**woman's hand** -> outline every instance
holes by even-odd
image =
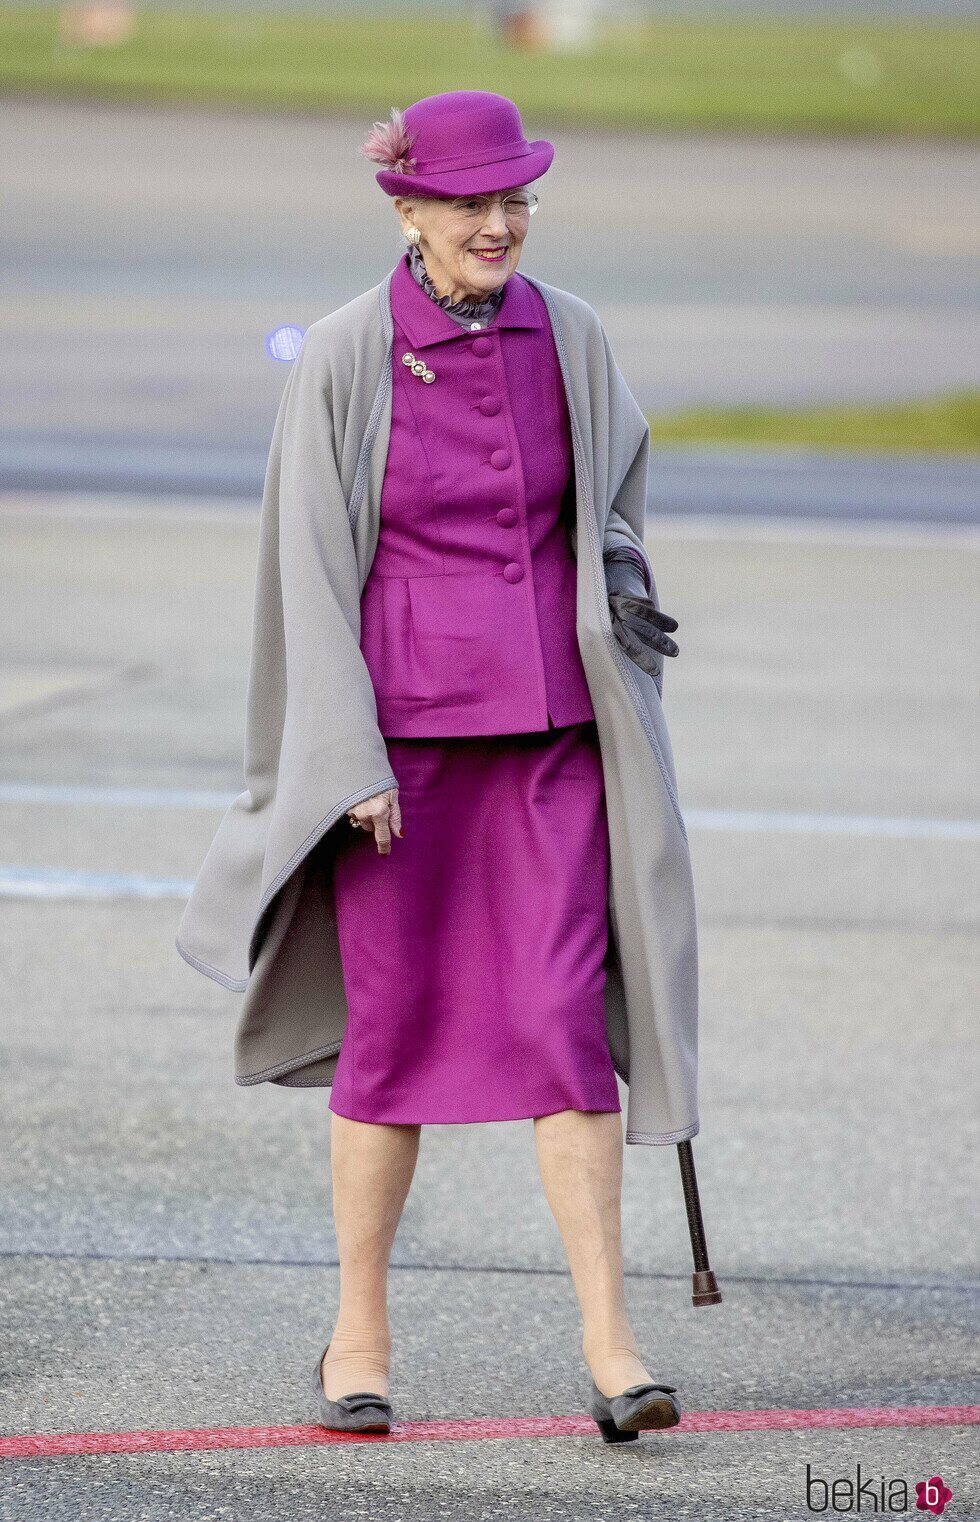
[[[677,643],[668,636],[679,628],[677,620],[659,610],[648,594],[646,577],[634,550],[618,546],[604,556],[607,586],[614,635],[628,657],[639,667],[655,678],[660,675],[660,663],[656,656],[676,657],[680,651]]]
[[[365,800],[346,812],[352,825],[374,833],[379,854],[390,854],[392,829],[400,838],[403,834],[398,797],[397,786]]]
[[[649,674],[657,676],[660,669],[655,653],[670,657],[678,656],[679,646],[668,635],[679,627],[677,620],[657,609],[651,599],[617,592],[610,595],[609,600],[613,618],[613,631],[618,642],[632,661]]]

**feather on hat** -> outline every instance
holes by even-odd
[[[547,170],[554,156],[554,145],[545,139],[527,141],[516,104],[504,96],[488,91],[451,91],[418,100],[404,110],[392,106],[390,122],[376,122],[359,151],[382,167],[374,176],[386,194],[446,197],[480,195],[531,183]]]
[[[400,108],[391,106],[391,122],[375,122],[367,139],[361,146],[360,151],[367,157],[387,169],[400,173],[410,173],[415,167],[415,159],[409,155],[414,139],[406,125]]]

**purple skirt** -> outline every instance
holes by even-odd
[[[386,744],[399,791],[404,838],[393,836],[390,856],[380,856],[372,835],[342,823],[333,866],[336,911],[348,1016],[328,1108],[349,1118],[374,1123],[464,1123],[529,1118],[566,1109],[620,1111],[618,1088],[605,1030],[604,993],[608,924],[609,843],[601,757],[595,721],[540,732],[453,738],[388,738]]]

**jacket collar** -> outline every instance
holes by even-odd
[[[461,326],[430,298],[413,277],[406,254],[400,258],[392,274],[390,293],[393,315],[414,348],[421,348],[455,338],[471,337],[473,330]],[[484,328],[491,330],[502,328],[541,328],[548,319],[541,315],[529,282],[516,271],[505,282],[503,299],[495,318]]]

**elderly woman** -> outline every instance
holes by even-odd
[[[238,1082],[330,1086],[333,1211],[340,1262],[340,1299],[332,1335],[314,1373],[318,1418],[325,1427],[385,1433],[392,1423],[387,1275],[390,1251],[415,1168],[422,1125],[532,1119],[544,1194],[560,1229],[582,1317],[590,1412],[610,1443],[680,1420],[674,1386],[654,1382],[625,1311],[620,1218],[623,1139],[616,1073],[631,1085],[627,1140],[661,1144],[696,1134],[696,945],[689,859],[660,699],[663,657],[677,654],[642,542],[649,432],[586,302],[516,272],[553,145],[527,139],[514,103],[490,92],[460,91],[423,99],[374,128],[363,147],[395,209],[408,249],[383,283],[309,329],[287,383],[270,453],[263,504],[246,745],[247,789],[223,820],[181,924],[177,948],[199,970],[247,993],[237,1040]],[[247,944],[247,971],[227,971]]]

